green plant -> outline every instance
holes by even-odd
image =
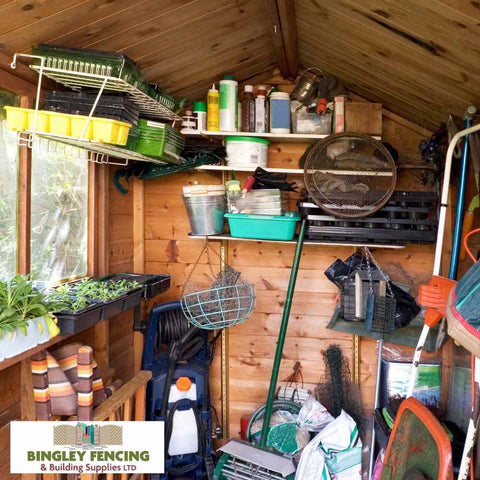
[[[17,275],[8,281],[4,282],[0,282],[0,340],[4,336],[6,332],[12,332],[18,327],[24,335],[27,335],[28,320],[38,317],[45,317],[51,320],[51,313],[65,307],[60,298],[48,298],[46,294],[40,291],[34,287],[31,278]]]

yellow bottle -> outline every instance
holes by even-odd
[[[207,100],[207,131],[219,131],[219,93],[214,84],[213,84],[211,89],[208,91]]]

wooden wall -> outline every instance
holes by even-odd
[[[133,272],[133,194],[130,192],[124,195],[119,192],[112,182],[110,182],[109,195],[109,273],[126,272]],[[126,381],[133,375],[133,312],[129,310],[109,320],[109,362],[111,367],[115,369],[116,377]],[[115,171],[112,166],[111,172]]]
[[[243,414],[252,412],[265,401],[275,348],[276,341],[294,250],[294,245],[270,243],[231,241],[228,245],[228,263],[241,271],[244,277],[255,284],[257,289],[257,307],[249,320],[229,330],[229,342],[230,436],[236,436],[239,431],[239,420]],[[183,186],[196,182],[218,184],[221,180],[221,174],[196,171],[145,181],[145,265],[147,273],[171,273],[173,282],[171,288],[161,300],[178,300],[187,277],[191,276],[191,281],[199,285],[208,285],[209,270],[203,257],[192,275],[192,270],[203,245],[203,240],[187,238],[190,230],[186,213],[180,195]],[[352,247],[324,247],[307,245],[303,253],[280,375],[282,382],[288,377],[295,361],[301,360],[305,384],[311,389],[322,379],[324,369],[321,351],[333,343],[339,344],[348,358],[352,358],[352,336],[325,329],[335,307],[337,291],[324,275],[324,271],[337,257],[345,258],[353,252]],[[416,285],[429,278],[433,262],[433,246],[409,246],[401,251],[377,250],[375,255],[393,279]],[[412,160],[419,160],[418,144],[429,132],[385,111],[383,138]],[[363,403],[368,410],[372,407],[376,364],[375,342],[362,339],[360,343],[361,369],[360,383]],[[269,166],[295,168],[306,145],[281,143],[272,145],[269,152]],[[211,372],[213,398],[218,407],[220,402],[220,351]],[[405,177],[411,188],[416,176],[408,171]],[[212,261],[218,269],[218,258],[212,253]],[[212,246],[218,251],[219,243],[211,242]]]

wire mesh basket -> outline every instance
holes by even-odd
[[[255,306],[256,293],[254,284],[244,283],[240,283],[196,292],[184,295],[181,300],[182,308],[186,316],[192,324],[199,328],[208,329],[217,329],[230,327],[238,324],[248,319]]]
[[[231,267],[225,266],[219,274],[214,276],[212,271],[213,282],[208,289],[200,289],[190,283],[190,275],[185,284],[181,301],[182,310],[189,321],[195,326],[199,328],[210,330],[232,327],[248,319],[254,309],[256,300],[256,286],[242,279],[239,272]],[[206,243],[191,273],[194,271],[203,253],[207,252],[208,264],[212,267],[208,253],[210,246]]]

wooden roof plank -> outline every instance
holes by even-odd
[[[361,69],[368,68],[369,72],[376,75],[381,81],[377,82],[383,84],[388,83],[392,88],[403,87],[404,91],[410,91],[428,101],[435,103],[439,97],[442,98],[442,106],[453,114],[461,115],[464,109],[458,105],[467,105],[471,103],[480,102],[480,94],[458,92],[458,96],[454,91],[438,87],[436,83],[423,81],[418,75],[409,74],[402,66],[397,64],[397,57],[379,58],[371,56],[367,49],[346,44],[341,37],[332,38],[329,33],[315,30],[311,35],[303,35],[302,40],[313,48],[318,48],[319,52],[326,52],[330,56],[336,56],[347,60]],[[325,42],[328,37],[329,41]]]

